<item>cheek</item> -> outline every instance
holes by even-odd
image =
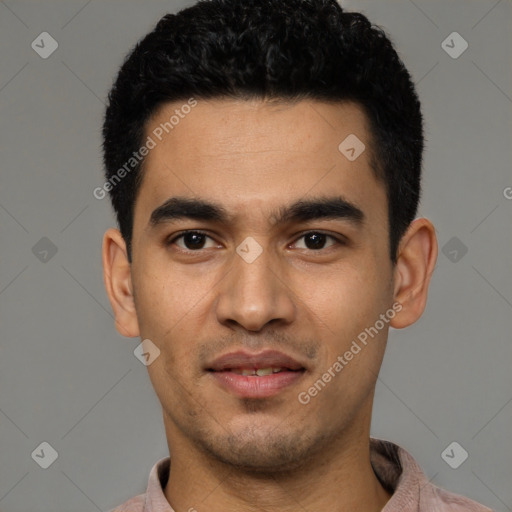
[[[161,351],[157,360],[147,367],[155,388],[172,384],[173,380],[183,381],[182,376],[194,370],[191,363],[196,358],[195,348],[201,337],[201,329],[204,324],[204,311],[208,298],[208,290],[212,289],[216,280],[205,275],[205,279],[192,276],[184,272],[172,271],[171,265],[148,260],[144,267],[152,270],[138,273],[134,283],[136,291],[136,308],[142,339],[148,338],[154,342]]]
[[[303,299],[314,315],[313,319],[320,327],[324,327],[327,335],[331,334],[338,335],[343,340],[355,335],[370,324],[373,324],[380,313],[385,311],[389,292],[382,276],[378,275],[370,266],[345,265],[343,269],[331,271],[328,276],[311,276],[302,282],[305,291]]]
[[[185,321],[188,315],[193,314],[194,308],[201,300],[209,286],[207,277],[198,281],[197,276],[190,276],[184,271],[177,271],[176,266],[171,262],[160,257],[146,260],[143,265],[146,270],[139,272],[135,269],[134,283],[136,295],[136,307],[142,334],[147,337],[154,337],[160,339],[172,336],[173,331]]]
[[[318,287],[316,292],[308,296],[307,307],[313,311],[314,328],[322,347],[322,353],[318,360],[316,370],[302,391],[311,394],[307,413],[321,417],[323,423],[339,426],[340,422],[348,422],[351,414],[355,414],[359,404],[365,403],[375,384],[386,345],[387,326],[371,337],[365,330],[375,325],[379,315],[389,309],[389,293],[384,279],[369,270],[363,271],[340,272],[337,277],[332,277],[322,288]],[[366,344],[360,341],[366,335]]]

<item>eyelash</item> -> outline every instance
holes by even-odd
[[[335,241],[337,243],[333,245],[326,248],[315,250],[310,248],[309,251],[316,252],[320,252],[324,250],[328,250],[336,245],[341,246],[346,245],[346,241],[342,239],[329,234],[322,231],[315,230],[311,230],[301,234],[295,241],[294,243],[308,235],[313,234],[320,234],[325,236]],[[164,245],[169,246],[175,243],[179,239],[184,237],[185,235],[193,233],[194,234],[202,235],[211,239],[212,237],[206,233],[200,230],[186,230],[166,241]],[[183,252],[193,253],[198,253],[203,249],[192,250],[179,248],[179,250]]]

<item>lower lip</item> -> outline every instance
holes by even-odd
[[[303,377],[304,370],[300,371],[285,371],[264,376],[245,376],[229,371],[214,371],[210,372],[219,384],[228,391],[240,397],[247,398],[265,398],[274,396]]]

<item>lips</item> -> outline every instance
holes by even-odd
[[[212,362],[207,369],[213,371],[221,371],[237,369],[252,369],[277,368],[291,370],[299,370],[304,368],[303,365],[293,358],[281,352],[268,350],[257,354],[251,354],[243,351],[233,352],[220,357]]]
[[[301,379],[306,370],[302,364],[292,357],[280,352],[269,350],[256,354],[240,351],[227,354],[218,358],[208,365],[207,369],[217,384],[230,393],[243,398],[265,398],[275,395],[291,385]]]

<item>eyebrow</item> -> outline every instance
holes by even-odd
[[[309,198],[297,201],[288,205],[282,206],[275,212],[270,215],[271,225],[273,227],[279,224],[298,222],[304,222],[322,219],[329,220],[346,220],[359,226],[365,221],[365,215],[361,209],[341,196],[328,197]],[[155,227],[168,221],[183,219],[189,219],[227,224],[232,223],[235,219],[222,205],[203,199],[180,197],[171,197],[153,211],[149,221],[149,227]]]

